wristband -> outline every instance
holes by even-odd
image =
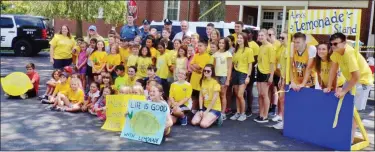
[[[202,107],[201,109],[200,107],[199,111],[203,111]]]

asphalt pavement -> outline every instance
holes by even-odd
[[[271,127],[274,123],[259,124],[254,122],[254,115],[244,122],[225,120],[223,126],[220,127],[216,126],[206,129],[190,126],[173,126],[171,134],[161,145],[156,145],[120,138],[120,133],[116,132],[111,132],[99,129],[104,123],[97,118],[86,113],[70,113],[49,111],[44,109],[47,105],[40,104],[40,101],[34,98],[24,100],[20,99],[5,99],[1,88],[1,150],[191,150],[193,151],[202,150],[276,150],[300,151],[331,150],[319,146],[303,142],[283,136],[281,131],[276,130]],[[25,65],[30,62],[34,62],[41,78],[40,85],[40,94],[44,92],[46,88],[44,84],[50,79],[50,75],[53,70],[48,58],[49,54],[44,52],[35,57],[15,57],[10,54],[1,54],[1,76],[3,77],[12,72],[19,71],[25,71]],[[369,101],[366,110],[360,112],[362,118],[370,139],[371,145],[364,150],[374,150],[374,101]],[[254,102],[254,108],[257,108],[257,102]]]

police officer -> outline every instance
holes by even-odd
[[[143,25],[143,29],[140,29],[140,35],[143,43],[144,40],[145,41],[150,32],[150,21],[146,19],[145,19],[142,21]]]
[[[174,38],[176,33],[173,31],[172,30],[172,24],[173,22],[167,18],[168,19],[164,19],[164,28],[166,29],[171,33],[169,37],[170,40],[174,40],[172,39]]]
[[[134,40],[135,36],[139,34],[140,34],[140,32],[137,26],[135,25],[134,24],[134,18],[132,13],[128,13],[127,19],[128,23],[121,28],[120,34],[121,38],[129,40]]]

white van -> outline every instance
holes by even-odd
[[[189,31],[194,32],[192,33],[197,33],[202,37],[207,37],[206,31],[206,27],[208,23],[210,23],[214,24],[215,28],[219,30],[221,36],[224,37],[225,37],[234,33],[234,30],[235,22],[226,23],[222,21],[218,22],[189,22]],[[151,25],[151,28],[156,28],[160,33],[164,27],[164,22],[158,22],[152,21],[150,25]],[[174,31],[176,33],[181,32],[180,22],[176,21],[173,21],[172,26],[172,31]],[[261,28],[249,25],[244,25],[244,29],[249,28],[259,31],[260,29]],[[141,25],[140,29],[143,28]]]

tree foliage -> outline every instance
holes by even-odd
[[[213,22],[224,21],[225,13],[225,0],[209,0],[205,1],[200,1],[200,16],[207,12],[209,10],[213,7],[220,2],[222,3],[217,7],[215,8],[210,12],[200,19],[200,21],[204,21]]]
[[[29,1],[2,1],[0,2],[1,6],[1,14],[27,14],[30,7]]]

